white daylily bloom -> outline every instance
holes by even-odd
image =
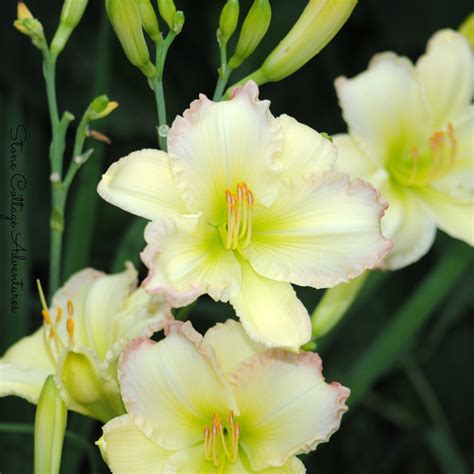
[[[119,382],[127,414],[109,421],[103,428],[103,435],[97,443],[113,473],[148,472],[199,473],[302,473],[306,470],[296,455],[314,450],[319,443],[325,442],[339,428],[349,390],[337,383],[327,384],[321,374],[322,364],[318,355],[310,352],[294,353],[268,348],[250,339],[239,323],[229,320],[210,329],[203,338],[188,323],[172,322],[165,327],[166,338],[157,343],[145,338],[135,340],[125,349],[119,363]]]
[[[126,270],[118,274],[110,275],[88,268],[76,273],[54,295],[51,308],[43,307],[43,326],[31,335],[22,339],[9,348],[0,360],[0,396],[16,395],[36,404],[44,382],[48,375],[55,374],[55,381],[69,409],[105,421],[124,412],[117,382],[116,366],[118,357],[124,345],[131,339],[141,336],[148,337],[162,328],[166,320],[171,319],[168,305],[164,304],[159,297],[153,297],[137,286],[137,271],[128,263]]]
[[[172,306],[185,306],[206,292],[215,300],[230,301],[248,332],[256,340],[270,346],[297,348],[311,338],[311,325],[307,311],[296,296],[290,283],[318,288],[330,287],[354,277],[379,263],[392,245],[380,233],[380,220],[386,206],[372,187],[362,180],[349,181],[348,176],[332,171],[337,151],[332,143],[310,128],[285,115],[274,119],[269,110],[269,101],[258,101],[258,87],[250,81],[244,87],[236,90],[230,101],[215,103],[201,95],[181,117],[177,117],[168,134],[168,154],[155,150],[137,151],[113,164],[100,182],[98,192],[106,200],[128,211],[151,220],[145,231],[146,246],[141,258],[151,271],[143,284],[148,292],[163,293]]]
[[[426,54],[419,59],[414,67],[409,60],[391,53],[375,55],[366,71],[351,79],[342,78],[336,79],[336,88],[345,119],[349,127],[349,134],[335,136],[334,140],[339,150],[337,167],[350,175],[365,178],[380,190],[391,206],[382,222],[383,233],[394,241],[393,251],[384,263],[388,268],[396,269],[414,262],[423,256],[431,247],[437,227],[454,237],[474,245],[474,108],[472,104],[474,73],[473,54],[464,36],[452,30],[443,30],[436,33],[429,42]]]

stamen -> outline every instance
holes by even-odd
[[[232,463],[236,461],[238,456],[238,446],[240,435],[240,425],[235,422],[233,413],[231,410],[228,417],[228,424],[225,429],[221,419],[215,412],[212,418],[211,427],[207,426],[203,429],[204,439],[204,455],[206,460],[210,461],[218,468],[222,467],[226,464],[225,459],[229,459]]]
[[[69,347],[74,345],[74,311],[73,304],[71,300],[68,300],[67,304],[68,314],[68,318],[66,324],[66,326],[69,338],[68,343]]]
[[[251,209],[253,207],[254,199],[252,192],[248,188],[246,183],[238,183],[236,194],[228,190],[225,191],[227,210],[227,223],[225,227],[225,245],[226,249],[232,249],[243,248],[249,245],[251,237],[251,220],[252,216]]]

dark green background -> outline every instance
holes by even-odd
[[[440,233],[431,252],[418,263],[392,274],[375,274],[344,321],[319,346],[328,379],[350,384],[356,376],[359,383],[375,364],[381,367],[369,389],[360,389],[358,401],[343,418],[342,429],[304,460],[310,473],[445,474],[472,472],[474,461],[472,429],[474,425],[472,403],[474,396],[473,369],[473,268],[462,262],[472,261],[472,250]],[[76,195],[72,194],[67,216],[78,215],[77,224],[66,236],[65,276],[87,264],[109,271],[120,267],[124,255],[115,255],[133,218],[98,199],[92,185],[109,163],[135,149],[156,146],[154,97],[140,73],[127,62],[114,35],[103,26],[103,2],[90,2],[84,17],[59,61],[58,74],[59,110],[70,109],[78,118],[94,94],[106,93],[121,104],[119,109],[95,127],[112,138],[112,146],[93,145],[97,152],[85,166],[73,191],[81,190],[81,206],[74,205]],[[3,158],[0,179],[2,195],[0,214],[8,213],[8,186],[9,129],[22,122],[29,133],[19,160],[28,182],[25,206],[20,219],[27,258],[21,265],[25,284],[20,311],[13,315],[9,309],[10,273],[8,227],[0,220],[1,249],[0,272],[1,307],[0,350],[40,325],[39,303],[32,284],[36,276],[47,282],[48,247],[49,175],[48,148],[50,132],[39,53],[26,38],[11,27],[15,14],[15,1],[3,2],[0,23],[0,116]],[[427,40],[438,28],[458,27],[473,6],[469,0],[442,1],[420,0],[362,0],[340,34],[311,63],[283,82],[262,86],[260,96],[271,99],[273,114],[287,113],[318,130],[333,133],[345,130],[332,84],[337,75],[352,76],[363,70],[374,53],[392,49],[415,60],[423,51]],[[214,37],[221,1],[177,1],[187,18],[183,31],[172,46],[164,74],[169,118],[181,113],[200,91],[211,96],[215,85],[218,52]],[[295,21],[306,2],[302,0],[274,0],[271,29],[257,51],[234,76],[235,80],[257,67]],[[32,471],[32,435],[0,432],[0,471],[4,474]],[[201,298],[191,317],[198,328],[204,329],[214,321],[233,315],[230,307]],[[34,407],[23,401],[11,398],[0,400],[1,422],[33,423]],[[60,1],[30,0],[27,5],[42,22],[49,39],[54,31],[61,6]],[[92,467],[79,443],[66,440],[62,472],[90,472]],[[99,436],[100,426],[71,413],[69,429],[95,441]],[[383,350],[372,349],[388,330],[392,321],[404,320],[390,332],[391,359]],[[303,289],[300,294],[310,310],[321,296],[321,292]],[[133,238],[129,250],[135,253],[142,248],[142,240]],[[429,312],[424,310],[439,294],[443,295]],[[403,306],[416,294],[416,305]],[[90,227],[94,233],[89,241],[84,234]],[[70,244],[75,239],[81,243],[74,251]],[[99,470],[105,472],[105,465],[98,458]],[[413,321],[420,317],[419,331]],[[242,2],[243,13],[250,2]]]

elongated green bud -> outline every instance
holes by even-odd
[[[17,18],[13,24],[17,30],[31,38],[32,42],[38,49],[43,50],[47,49],[47,44],[42,25],[32,14],[23,2],[20,1],[17,5]]]
[[[62,450],[67,420],[67,408],[59,393],[54,381],[54,376],[50,374],[47,378],[43,386],[38,402],[35,420],[34,445],[34,470],[35,474],[40,474],[44,473],[53,474],[59,473],[60,469]]]
[[[313,339],[318,339],[330,332],[339,322],[343,317],[361,290],[369,274],[368,270],[360,276],[352,280],[348,283],[341,283],[334,287],[327,290],[311,316]]]
[[[106,0],[106,5],[107,13],[117,36],[128,59],[132,64],[140,69],[145,76],[152,77],[156,74],[155,66],[151,63],[148,48],[144,36],[142,26],[142,21],[137,2],[130,0]]]
[[[239,4],[238,0],[228,0],[224,6],[221,12],[219,22],[218,39],[221,45],[225,45],[229,40],[236,30],[239,16]]]
[[[88,0],[65,0],[61,13],[60,22],[52,41],[50,49],[52,54],[55,56],[59,55],[64,48],[70,36],[80,21],[88,3]]]
[[[472,13],[464,20],[459,29],[460,33],[464,35],[467,39],[472,49],[474,50],[474,13]]]
[[[234,87],[251,80],[260,85],[269,82],[273,82],[281,80],[298,70],[318,53],[336,34],[348,19],[358,0],[310,0],[304,11],[291,30],[266,59],[261,67],[240,81]],[[226,94],[230,93],[229,89]]]
[[[138,0],[139,11],[142,21],[143,26],[146,31],[156,43],[162,39],[156,14],[150,0]]]
[[[229,61],[230,68],[237,68],[247,58],[252,54],[265,35],[270,24],[271,16],[271,7],[268,0],[255,0],[250,9],[244,21],[234,54]]]
[[[168,26],[170,30],[174,30],[174,24],[176,9],[173,0],[157,0],[160,15],[165,22]]]

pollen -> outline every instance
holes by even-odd
[[[233,411],[230,410],[226,426],[224,426],[222,420],[217,414],[213,414],[211,425],[204,428],[204,454],[206,459],[214,464],[215,467],[219,467],[228,461],[233,463],[237,460],[240,434],[240,424],[235,422]]]
[[[225,190],[225,198],[227,209],[227,221],[223,231],[223,240],[226,249],[231,249],[244,248],[249,245],[252,233],[252,213],[254,202],[254,197],[252,192],[245,183],[239,183],[235,194],[229,190]]]

